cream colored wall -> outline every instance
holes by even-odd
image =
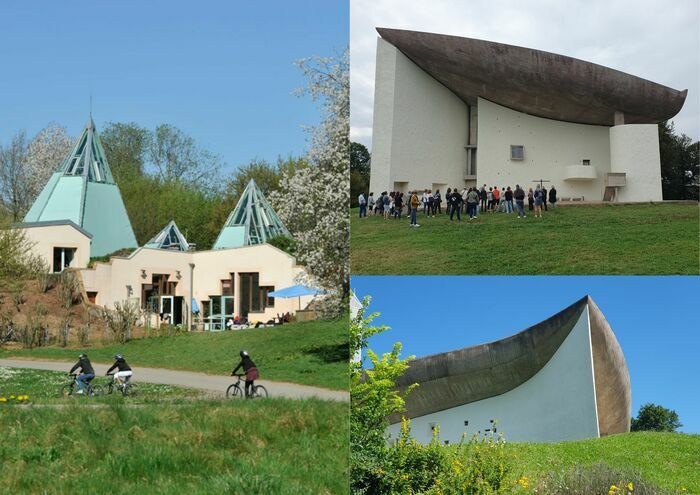
[[[370,190],[377,194],[384,190],[390,191],[395,189],[395,183],[407,183],[402,186],[403,191],[432,188],[434,184],[446,184],[446,187],[463,186],[466,169],[466,150],[468,127],[468,117],[467,106],[453,93],[421,69],[392,45],[379,38],[377,53],[376,83],[373,128],[373,141]]]
[[[659,144],[658,135],[658,126],[654,124],[630,124],[611,127],[609,131],[610,136],[611,172],[624,172],[626,176],[626,186],[618,188],[616,201],[662,201],[662,193]]]
[[[43,258],[53,270],[53,251],[54,247],[76,248],[76,252],[71,267],[78,268],[82,268],[87,267],[90,259],[90,238],[70,225],[44,225],[46,226],[26,227],[21,229],[25,234],[28,239],[33,245],[32,251]]]
[[[142,284],[151,282],[151,274],[170,274],[169,281],[177,281],[175,296],[183,296],[189,304],[190,270],[189,264],[194,263],[194,297],[198,304],[209,299],[210,295],[221,294],[220,280],[230,279],[230,273],[258,272],[260,286],[272,285],[276,290],[297,284],[295,279],[303,270],[290,255],[270,245],[265,244],[228,249],[194,252],[171,251],[147,248],[140,248],[127,258],[112,258],[111,263],[98,263],[94,269],[81,270],[86,291],[98,292],[96,303],[108,307],[114,307],[114,303],[127,299],[127,285],[133,288],[132,296],[140,301]],[[298,298],[288,299],[275,298],[275,305],[261,313],[251,313],[248,317],[252,320],[266,321],[281,313],[289,312],[293,314],[299,308]],[[234,278],[234,308],[236,313],[240,313],[240,303],[236,295],[240,293],[239,277]],[[312,297],[301,297],[302,310],[310,301]],[[144,279],[141,275],[143,269],[147,275]]]
[[[600,201],[603,196],[605,173],[610,172],[610,136],[608,127],[570,123],[530,116],[479,98],[478,109],[477,185],[505,187],[519,184],[525,188],[535,187],[534,179],[551,180],[546,184],[547,190],[554,184],[560,197],[584,197],[586,201]],[[583,159],[590,159],[598,177],[594,180],[565,180],[568,166],[581,164]],[[510,160],[510,145],[524,145],[524,161]]]

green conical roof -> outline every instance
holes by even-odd
[[[73,148],[70,154],[66,157],[57,171],[61,173],[65,176],[85,176],[89,181],[94,182],[115,183],[102,146],[93,121],[91,116],[80,137]]]
[[[136,248],[137,244],[119,189],[114,180],[92,118],[90,118],[76,144],[48,181],[25,217],[23,223],[33,223],[71,221],[92,235],[91,256],[103,256],[124,248]]]
[[[171,220],[166,227],[144,245],[145,247],[161,249],[185,251],[189,250],[189,244],[178,228],[174,220]]]
[[[281,235],[290,237],[290,234],[252,178],[244,190],[236,206],[229,216],[214,245],[214,249],[219,249],[266,243],[270,238]]]

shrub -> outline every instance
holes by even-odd
[[[59,331],[60,339],[59,343],[63,347],[67,347],[69,339],[71,324],[71,314],[67,311],[63,316],[61,322]]]
[[[404,419],[399,440],[387,449],[386,462],[380,477],[381,493],[407,494],[420,493],[436,495],[490,495],[512,493],[517,487],[526,488],[528,483],[521,478],[517,482],[513,467],[514,461],[512,454],[507,453],[502,436],[488,435],[481,437],[476,435],[453,446],[445,446],[440,443],[439,428],[435,429],[431,442],[427,445],[420,444],[411,437],[409,423]]]
[[[34,308],[33,312],[28,317],[26,325],[18,327],[17,332],[17,336],[23,347],[29,349],[35,348],[47,343],[48,337],[47,339],[46,330],[43,324],[43,319],[48,313],[46,307],[41,304],[37,304]]]
[[[102,309],[101,317],[105,324],[105,337],[108,342],[115,341],[123,344],[129,341],[131,337],[131,328],[135,325],[139,318],[139,310],[137,305],[129,301],[124,301],[123,303],[115,302],[115,310]]]
[[[637,418],[633,418],[631,422],[631,431],[650,431],[675,432],[678,428],[682,427],[678,415],[674,410],[668,409],[656,404],[647,403],[640,408]]]
[[[536,493],[544,493],[554,495],[665,495],[669,493],[643,480],[638,472],[631,470],[624,470],[613,468],[604,463],[600,462],[589,466],[578,465],[565,471],[549,473],[536,484]]]
[[[58,285],[58,296],[62,307],[69,308],[81,300],[79,283],[75,274],[69,271],[64,271],[60,277],[60,282]]]
[[[83,347],[87,346],[89,342],[89,338],[91,329],[90,327],[90,323],[84,324],[86,325],[81,325],[78,329],[78,333],[77,335],[80,346]]]

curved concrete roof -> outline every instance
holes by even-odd
[[[544,367],[567,337],[587,307],[589,314],[600,435],[629,431],[631,408],[631,395],[629,374],[622,351],[609,325],[597,306],[588,295],[570,306],[545,320],[519,333],[497,341],[412,360],[407,371],[397,382],[398,389],[403,390],[415,382],[420,385],[407,396],[405,413],[389,417],[390,423],[399,422],[402,416],[413,418],[496,396],[512,390],[531,378]]]
[[[567,56],[505,44],[460,37],[404,30],[376,28],[382,38],[396,47],[416,64],[467,103],[472,104],[480,97],[521,112],[550,119],[596,125],[613,125],[615,112],[623,112],[625,124],[656,123],[669,119],[681,110],[688,90],[680,91],[613,69]]]

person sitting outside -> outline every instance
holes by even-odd
[[[125,360],[121,354],[114,355],[115,363],[107,370],[106,375],[108,375],[116,368],[118,368],[118,372],[114,373],[114,378],[117,383],[121,384],[128,383],[129,379],[133,374],[132,370]]]
[[[79,355],[79,361],[70,369],[69,373],[72,374],[80,367],[81,372],[76,379],[78,386],[77,394],[83,394],[83,390],[85,389],[87,384],[95,378],[95,372],[87,355],[83,353]]]
[[[259,373],[257,367],[250,357],[247,351],[241,349],[240,354],[241,360],[237,366],[233,370],[231,374],[232,376],[236,374],[238,370],[242,368],[245,374],[245,394],[246,398],[250,397],[255,380],[259,378]]]

